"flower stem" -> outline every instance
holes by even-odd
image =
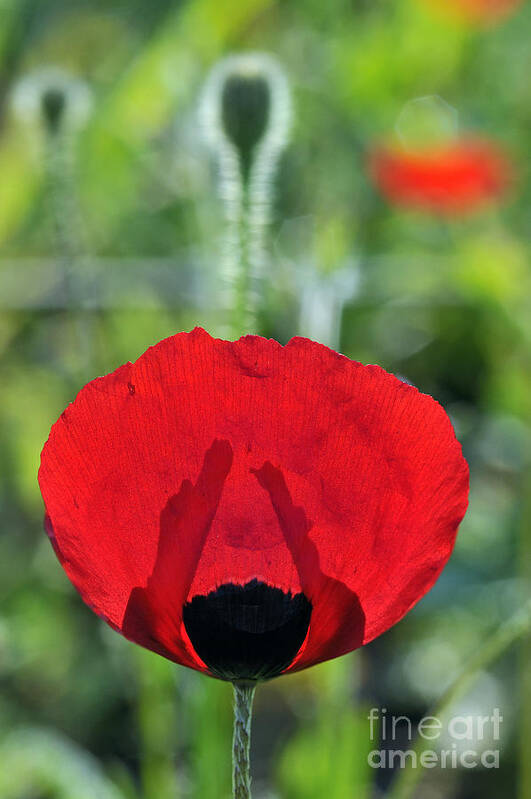
[[[241,210],[239,215],[237,235],[238,245],[237,253],[238,262],[235,266],[234,324],[232,333],[236,337],[246,333],[256,333],[256,319],[255,298],[253,294],[253,266],[251,261],[250,244],[250,223],[249,190],[247,182],[242,178]]]
[[[250,743],[252,707],[255,690],[255,685],[246,683],[234,683],[234,725],[232,758],[233,762],[233,799],[251,799],[250,754]]]

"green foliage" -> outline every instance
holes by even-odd
[[[358,799],[366,799],[370,794],[371,771],[367,759],[371,746],[367,734],[367,712],[348,710],[332,717],[324,711],[314,724],[304,724],[301,730],[286,746],[282,752],[280,763],[279,783],[282,796],[288,799],[319,799],[325,795],[333,799],[346,799],[355,789]]]
[[[279,752],[278,782],[281,796],[287,799],[317,799],[325,795],[333,799],[344,799],[353,795],[362,799],[369,799],[371,788],[372,776],[368,761],[368,754],[377,744],[369,738],[368,709],[362,702],[356,707],[349,701],[359,678],[356,656],[351,655],[315,668],[316,707],[312,718],[304,718],[299,721],[299,727]]]
[[[360,652],[258,690],[252,752],[256,799],[369,799],[377,776],[366,764],[370,748],[366,703],[421,715],[492,629],[514,613],[529,575],[529,503],[522,502],[530,466],[531,330],[529,250],[529,3],[495,27],[482,29],[448,18],[427,0],[295,0],[289,4],[262,0],[160,0],[153,2],[0,2],[0,722],[0,799],[171,799],[225,799],[230,792],[231,687],[176,667],[120,638],[85,608],[62,572],[42,531],[42,505],[36,479],[40,451],[51,425],[85,382],[137,356],[156,340],[199,323],[215,334],[227,328],[218,283],[223,216],[214,167],[198,123],[198,98],[209,69],[228,52],[270,51],[285,68],[293,95],[294,127],[278,171],[258,332],[285,340],[313,323],[311,299],[333,299],[329,341],[354,359],[381,364],[437,397],[450,412],[472,471],[471,504],[450,565],[432,593],[398,627]],[[393,207],[380,197],[366,174],[366,154],[375,141],[417,140],[433,133],[432,120],[411,112],[425,96],[441,97],[449,116],[441,128],[490,136],[504,146],[513,164],[513,186],[504,201],[461,220],[449,220]],[[498,773],[456,773],[454,795],[438,769],[424,775],[427,796],[517,796],[513,774],[531,760],[528,735],[519,735],[517,712],[529,719],[528,647],[519,662],[505,657],[487,675],[494,696],[506,710],[501,768]],[[17,115],[13,98],[21,79],[51,66],[86,82],[92,97],[91,114],[61,138],[61,187],[54,175],[53,149],[38,115]],[[530,775],[523,771],[519,799],[528,799]],[[485,697],[477,712],[489,712],[493,699]],[[67,217],[66,241],[56,235]]]
[[[0,795],[5,799],[18,799],[22,796],[39,795],[55,799],[104,799],[124,799],[123,795],[103,773],[95,759],[53,731],[44,729],[29,728],[10,734],[0,746],[0,757],[2,765],[0,776]]]

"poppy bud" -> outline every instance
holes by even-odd
[[[253,329],[260,300],[260,278],[264,271],[265,235],[270,218],[273,195],[273,180],[280,154],[287,143],[291,114],[291,107],[288,83],[281,66],[270,56],[256,52],[226,58],[214,66],[206,82],[200,107],[200,118],[205,139],[215,157],[219,171],[219,192],[223,202],[226,228],[220,272],[221,278],[220,296],[222,305],[233,318],[230,333],[239,333]]]
[[[42,113],[46,126],[50,133],[56,133],[59,129],[62,117],[64,112],[66,99],[64,93],[61,89],[54,87],[49,87],[43,94],[41,100]]]
[[[43,125],[47,133],[56,134],[62,129],[71,131],[82,127],[89,117],[92,105],[91,91],[85,82],[70,75],[61,69],[53,67],[40,69],[23,77],[16,85],[13,94],[12,102],[15,113],[21,120],[27,123]]]
[[[253,151],[264,135],[267,129],[271,101],[269,85],[263,75],[242,72],[227,76],[223,86],[221,107],[223,128],[229,140],[234,144],[240,155],[242,172],[244,176],[248,174],[251,164]]]
[[[229,57],[216,64],[206,82],[201,107],[201,116],[205,138],[218,156],[223,171],[223,149],[228,146],[234,151],[239,163],[242,180],[247,181],[259,155],[258,150],[264,148],[270,151],[268,157],[273,168],[278,153],[286,143],[291,114],[288,84],[281,66],[269,55],[258,53],[248,53]]]

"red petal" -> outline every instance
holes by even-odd
[[[482,23],[487,25],[501,21],[522,4],[522,0],[429,0],[451,15],[456,15],[472,23]]]
[[[509,181],[509,166],[505,157],[492,143],[475,139],[461,141],[446,147],[414,153],[386,147],[375,148],[369,158],[369,173],[384,196],[397,205],[425,210],[440,214],[458,216],[471,212],[500,197],[506,189]]]
[[[376,367],[360,365],[318,344],[297,337],[284,346],[252,335],[233,343],[213,339],[198,328],[158,343],[137,361],[87,385],[54,426],[43,452],[39,478],[57,554],[70,578],[90,606],[127,637],[183,664],[205,670],[188,639],[181,618],[182,603],[196,594],[206,594],[226,582],[244,584],[255,578],[294,593],[303,590],[314,604],[310,630],[292,669],[341,654],[375,637],[400,618],[432,585],[448,558],[467,503],[468,471],[448,418],[438,403]]]

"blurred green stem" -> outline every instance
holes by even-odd
[[[61,130],[51,132],[47,131],[46,140],[46,165],[48,197],[51,206],[52,216],[55,232],[55,243],[57,254],[62,260],[66,270],[72,270],[72,262],[79,253],[79,226],[73,198],[71,166],[72,155],[70,151],[71,143],[66,135]]]
[[[239,217],[237,222],[238,262],[236,269],[234,305],[234,335],[238,336],[248,332],[254,332],[255,321],[254,306],[254,298],[252,294],[252,267],[249,247],[250,241],[250,216],[248,183],[242,179],[242,193]]]
[[[176,686],[176,672],[173,664],[160,658],[145,650],[136,647],[134,652],[137,684],[137,718],[140,749],[140,770],[141,794],[144,799],[176,799],[180,794],[180,788],[175,767],[177,745],[179,737],[174,701]]]
[[[81,279],[86,283],[89,266],[88,259],[83,253],[85,248],[82,222],[78,205],[75,185],[73,139],[63,131],[46,131],[46,170],[47,192],[54,228],[56,257],[61,265],[63,276],[64,309],[66,318],[70,320],[75,342],[75,351],[80,354],[78,367],[83,375],[93,359],[94,312],[88,313],[78,306],[83,304],[83,291]]]
[[[233,799],[251,799],[250,754],[250,743],[252,708],[255,690],[255,684],[234,683],[234,723],[232,759],[233,763]]]
[[[484,644],[469,661],[465,668],[444,693],[435,707],[428,715],[442,719],[452,706],[465,692],[481,672],[509,648],[511,644],[524,636],[529,630],[531,626],[531,601],[528,601],[523,607],[502,625]],[[411,799],[423,772],[421,768],[409,768],[401,771],[387,795],[387,799]],[[418,737],[412,747],[417,759],[423,749],[424,740]]]
[[[529,799],[531,795],[531,636],[525,636],[521,644],[521,648],[519,653],[521,690],[520,727],[520,756],[519,760],[520,768],[517,793],[518,799]],[[520,549],[519,553],[521,574],[523,582],[523,589],[528,595],[531,581],[531,537],[530,533],[531,521],[531,471],[528,467],[524,475],[523,484],[523,507],[520,522]]]

